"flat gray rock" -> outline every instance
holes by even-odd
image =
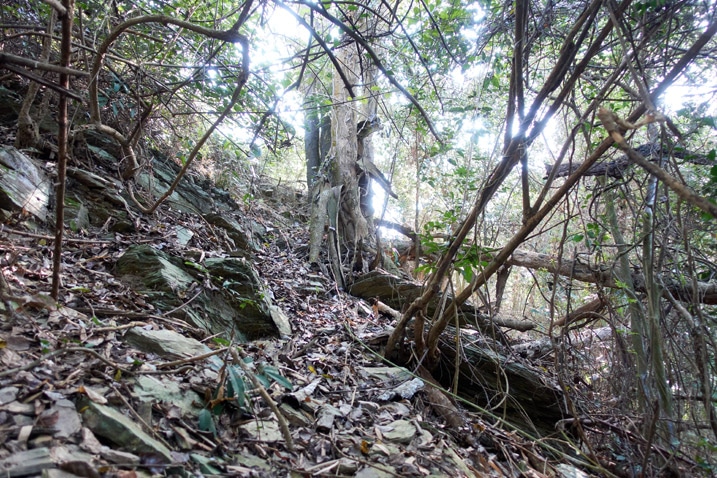
[[[84,410],[82,414],[84,423],[95,435],[103,437],[121,447],[135,453],[146,453],[160,455],[169,463],[173,461],[170,451],[166,446],[143,431],[139,425],[113,408],[91,402],[83,401],[80,406]]]

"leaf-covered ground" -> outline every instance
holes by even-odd
[[[236,216],[262,223],[266,230],[252,259],[272,297],[291,322],[292,336],[236,345],[226,338],[214,337],[151,305],[151,301],[114,277],[112,268],[129,245],[145,243],[176,256],[201,258],[228,254],[226,241],[199,217],[162,208],[154,216],[137,216],[133,234],[108,233],[100,228],[68,234],[63,256],[61,305],[49,299],[53,231],[39,228],[30,233],[22,216],[0,233],[3,311],[0,335],[0,466],[15,476],[133,476],[163,473],[168,475],[307,476],[551,476],[556,470],[535,444],[527,442],[466,411],[464,430],[449,430],[437,416],[424,391],[427,384],[385,362],[371,346],[384,340],[392,320],[377,313],[366,303],[337,290],[329,278],[306,264],[308,234],[300,219],[304,204],[292,191],[283,191],[280,199],[259,198],[235,211]],[[200,341],[217,352],[211,357],[189,353],[179,360],[131,346],[127,334],[137,331],[168,330]],[[106,407],[118,411],[137,427],[119,423],[120,431],[101,428],[113,419]],[[251,377],[260,377],[274,406],[252,384]],[[168,398],[158,398],[147,377],[159,388],[175,393]],[[163,445],[138,446],[136,441],[146,436]],[[237,375],[236,359],[242,356],[247,365]],[[291,442],[282,433],[280,421],[288,426]],[[188,243],[181,231],[194,233]]]

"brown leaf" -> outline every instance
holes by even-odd
[[[80,477],[93,478],[101,478],[100,473],[90,464],[86,462],[80,461],[72,461],[68,462],[62,463],[58,466],[61,470],[66,471]]]
[[[93,390],[89,388],[84,386],[80,386],[77,391],[86,395],[92,402],[100,404],[106,404],[108,401],[104,396]]]
[[[37,420],[37,426],[44,428],[52,428],[58,422],[59,418],[59,411],[55,410],[53,411],[46,411],[41,414],[40,415]]]

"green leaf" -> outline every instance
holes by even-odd
[[[269,388],[271,384],[269,380],[265,375],[261,374],[257,374],[256,377],[257,379],[261,384],[264,388]]]
[[[238,366],[230,366],[228,369],[228,383],[227,392],[230,397],[236,397],[237,405],[241,408],[245,408],[245,397],[246,389],[241,370]]]
[[[213,340],[214,343],[221,346],[225,347],[230,345],[231,342],[228,340],[221,337],[214,337]]]
[[[216,436],[216,428],[213,420],[212,413],[208,409],[204,408],[199,413],[198,418],[199,424],[199,428],[201,431],[210,432]]]
[[[710,181],[717,182],[717,165],[715,166],[713,166],[710,170]]]
[[[289,380],[282,376],[280,372],[276,367],[266,365],[263,367],[265,375],[281,385],[289,391],[293,390],[293,386]]]
[[[87,293],[91,292],[91,289],[87,288],[89,287],[81,286],[76,286],[69,289],[73,292],[83,293]]]
[[[203,266],[200,264],[196,263],[192,261],[185,261],[184,264],[185,266],[193,268],[203,273],[207,273],[208,275],[208,270]]]
[[[701,123],[710,127],[715,128],[717,124],[714,117],[704,117],[702,118],[701,119]]]

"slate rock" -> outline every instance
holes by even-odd
[[[235,250],[244,252],[244,255],[249,255],[251,251],[256,251],[261,250],[259,246],[245,230],[246,228],[239,224],[240,223],[230,216],[225,214],[210,213],[204,216],[207,221],[214,226],[220,227],[226,231],[228,237],[234,242]]]
[[[65,471],[58,469],[46,469],[42,471],[42,478],[78,478],[78,475]]]
[[[394,468],[387,466],[389,465],[382,464],[381,467],[386,468],[386,472],[374,466],[368,467],[363,468],[355,474],[355,478],[392,478],[400,475]]]
[[[228,337],[233,335],[235,340],[242,341],[279,336],[279,328],[274,319],[281,320],[278,314],[272,314],[269,294],[250,262],[242,258],[207,258],[203,264],[192,267],[185,265],[184,260],[170,255],[146,245],[138,245],[129,247],[118,260],[115,271],[119,278],[147,298],[159,310],[177,309],[175,316],[213,334],[218,334]],[[213,287],[205,287],[190,304],[186,304],[187,298],[196,296],[197,286],[211,280]],[[285,323],[281,329],[287,329]]]
[[[288,317],[280,307],[274,305],[270,305],[269,309],[271,316],[278,329],[281,338],[290,338],[292,335],[292,330],[290,321]]]
[[[559,477],[564,478],[588,478],[590,475],[579,469],[571,465],[567,464],[557,464],[556,469]]]
[[[82,411],[84,425],[90,429],[95,435],[102,437],[131,452],[158,455],[164,458],[168,464],[173,460],[169,449],[164,445],[143,431],[139,425],[113,408],[82,400],[78,405]]]
[[[32,475],[36,475],[42,472],[42,470],[56,467],[51,457],[49,448],[37,448],[29,450],[17,452],[10,455],[4,459],[0,460],[0,476],[17,477]]]
[[[416,436],[417,432],[415,425],[406,420],[397,420],[387,425],[379,426],[379,427],[385,439],[392,442],[408,444]]]
[[[193,405],[195,403],[202,403],[202,399],[196,392],[189,390],[182,390],[177,382],[167,378],[161,378],[145,375],[141,375],[136,378],[136,383],[134,391],[140,401],[147,402],[162,402],[171,404],[179,407],[184,415],[196,416],[200,410]]]
[[[253,440],[265,442],[276,442],[283,441],[283,436],[277,422],[272,420],[253,420],[240,426],[240,428],[249,434]]]
[[[123,339],[135,348],[146,353],[152,353],[164,358],[172,360],[182,359],[197,356],[211,352],[211,349],[202,343],[196,340],[173,331],[163,329],[159,330],[149,330],[137,327],[128,330]],[[218,357],[214,356],[207,359],[213,366],[222,367],[222,361]]]
[[[329,404],[324,404],[319,410],[318,416],[316,424],[316,430],[322,433],[326,433],[330,432],[333,427],[334,422],[336,417],[342,416],[341,411],[337,408]]]
[[[100,454],[102,458],[112,463],[118,464],[126,466],[131,465],[140,465],[141,460],[139,456],[135,454],[112,449],[108,447],[103,447]]]
[[[10,211],[18,211],[23,210],[31,214],[41,221],[46,221],[48,217],[48,209],[52,181],[38,164],[27,156],[13,147],[0,147],[0,208]]]
[[[18,394],[18,388],[11,386],[0,389],[0,406],[11,402],[15,400]]]
[[[67,438],[80,432],[82,427],[80,418],[72,401],[65,399],[61,399],[56,402],[48,409],[43,411],[38,418],[39,422],[48,421],[51,429],[53,430],[55,438]]]

